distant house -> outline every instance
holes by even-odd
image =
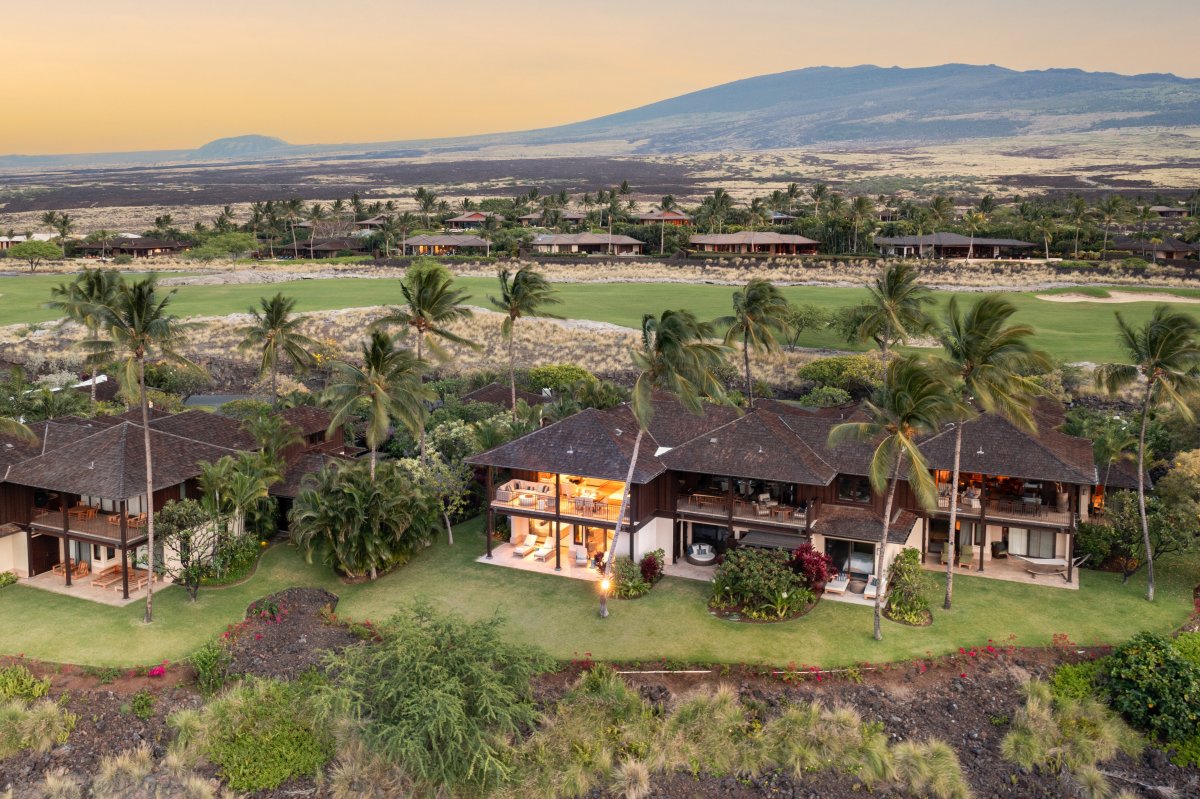
[[[277,255],[316,259],[337,257],[346,253],[355,254],[362,254],[367,252],[367,246],[361,237],[349,237],[317,238],[309,242],[301,241],[296,244],[276,249]]]
[[[736,233],[695,235],[688,240],[692,248],[701,252],[748,254],[785,255],[816,254],[820,242],[802,236],[770,232],[744,231]]]
[[[499,222],[505,221],[505,216],[491,212],[479,211],[471,211],[446,220],[445,227],[449,230],[466,230],[483,228],[490,218],[494,218]]]
[[[510,386],[493,382],[466,394],[460,398],[464,403],[471,402],[477,402],[491,404],[508,410],[512,409],[512,392]],[[518,402],[524,400],[527,405],[531,406],[544,404],[551,400],[550,396],[517,389],[516,396]]]
[[[478,236],[464,235],[435,235],[424,234],[407,238],[403,243],[404,255],[455,255],[464,250],[483,250],[485,254],[490,253],[490,242]]]
[[[531,213],[516,217],[519,224],[524,227],[530,227],[543,226],[546,220],[546,213],[542,211]],[[567,224],[579,224],[586,220],[586,215],[580,212],[565,210],[561,210],[556,212],[560,221]]]
[[[105,242],[86,242],[75,245],[76,252],[87,257],[98,257],[104,254],[112,256],[128,255],[135,258],[168,255],[186,250],[188,246],[179,242],[147,237],[138,236],[136,237],[117,237]]]
[[[1163,236],[1153,240],[1145,240],[1122,237],[1117,238],[1112,241],[1109,247],[1110,252],[1125,252],[1131,255],[1150,259],[1179,260],[1187,258],[1197,253],[1199,247],[1169,236]]]
[[[390,221],[393,217],[386,214],[380,214],[366,219],[355,221],[355,227],[359,230],[370,231],[379,230]]]
[[[771,224],[782,226],[788,225],[796,221],[798,217],[794,215],[776,211],[771,214]]]
[[[1149,207],[1149,211],[1156,215],[1159,219],[1179,219],[1186,218],[1190,215],[1187,209],[1179,206],[1170,206],[1157,205]]]
[[[680,211],[674,210],[661,211],[657,209],[650,212],[637,215],[636,219],[642,224],[662,224],[678,226],[684,226],[691,225],[693,221],[693,217]]]
[[[0,236],[0,251],[4,251],[17,244],[27,241],[51,241],[58,238],[58,234],[44,233],[35,233],[30,235],[17,235],[10,237],[4,236]]]
[[[537,254],[547,255],[558,254],[609,254],[626,256],[641,255],[645,246],[644,242],[625,235],[596,234],[588,232],[575,234],[545,234],[536,236],[530,244],[532,251]]]
[[[961,258],[1002,258],[1025,257],[1029,250],[1036,248],[1036,244],[1013,239],[971,238],[955,233],[935,233],[918,236],[878,237],[873,240],[882,255],[902,257]]]
[[[902,218],[902,213],[900,210],[891,208],[883,208],[878,211],[878,221],[881,223],[892,223],[900,221]]]

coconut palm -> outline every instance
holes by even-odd
[[[1158,305],[1150,317],[1141,327],[1132,327],[1117,311],[1118,341],[1130,363],[1110,363],[1099,366],[1095,373],[1096,385],[1112,393],[1137,383],[1142,383],[1141,417],[1137,448],[1137,468],[1138,502],[1148,580],[1147,599],[1153,602],[1155,593],[1154,565],[1145,500],[1145,466],[1146,430],[1151,409],[1161,404],[1168,406],[1189,422],[1194,418],[1186,399],[1200,388],[1196,373],[1200,362],[1200,324],[1190,315],[1172,310],[1168,305]]]
[[[23,440],[32,442],[37,440],[36,435],[19,420],[6,417],[0,416],[0,436],[19,438]]]
[[[740,339],[742,349],[747,407],[753,410],[753,387],[750,352],[774,352],[780,347],[777,335],[786,335],[789,326],[790,306],[778,288],[767,279],[755,278],[749,281],[744,289],[733,292],[733,315],[720,318],[712,323],[717,327],[728,327],[725,339],[725,345]]]
[[[724,402],[724,393],[716,374],[728,351],[726,346],[709,341],[713,335],[713,324],[698,321],[690,311],[665,310],[658,318],[648,314],[643,317],[641,327],[641,346],[629,352],[637,375],[631,397],[630,408],[638,428],[635,438],[625,482],[626,487],[632,486],[634,472],[643,439],[653,414],[653,398],[656,391],[671,394],[688,412],[701,414],[705,398]],[[616,520],[612,541],[603,565],[602,576],[610,573],[632,491],[626,490],[623,494]]]
[[[1097,210],[1104,229],[1103,251],[1107,251],[1107,243],[1111,226],[1125,215],[1125,201],[1117,194],[1105,196],[1097,205]]]
[[[58,234],[59,243],[65,255],[68,249],[68,238],[75,228],[74,220],[67,213],[61,213],[55,218],[54,227]]]
[[[979,231],[986,223],[986,215],[981,211],[973,210],[965,213],[963,217],[963,224],[969,234],[968,261],[973,257],[973,245],[974,239]]]
[[[930,325],[927,309],[934,301],[930,290],[919,282],[919,272],[908,263],[898,263],[885,268],[867,288],[870,299],[852,311],[855,335],[858,340],[873,340],[879,349],[885,370],[892,349],[898,344],[905,342],[911,337],[927,331]]]
[[[251,417],[242,425],[254,440],[264,455],[268,457],[277,470],[281,470],[284,463],[283,454],[288,448],[301,444],[303,440],[296,427],[278,415],[272,414],[264,414]]]
[[[1095,462],[1104,469],[1100,484],[1101,494],[1106,495],[1112,466],[1127,460],[1137,447],[1138,439],[1125,424],[1108,423],[1099,425],[1088,431],[1088,436],[1092,439]]]
[[[122,281],[107,304],[97,307],[98,329],[107,333],[106,337],[97,337],[85,342],[86,348],[99,358],[122,360],[123,376],[122,383],[127,392],[132,386],[137,385],[142,419],[146,482],[145,495],[147,504],[153,504],[154,479],[149,409],[145,378],[146,360],[162,359],[190,369],[200,369],[178,352],[177,347],[182,343],[186,327],[169,310],[174,290],[165,293],[159,290],[155,275],[131,283]],[[147,512],[147,571],[154,574],[155,541],[154,512]],[[153,621],[153,580],[147,583],[145,623]]]
[[[392,421],[402,423],[414,436],[420,433],[422,441],[427,411],[426,403],[437,397],[422,381],[427,366],[409,350],[396,347],[394,339],[383,331],[374,331],[362,348],[362,366],[342,361],[333,362],[334,374],[327,389],[327,400],[333,414],[327,436],[359,411],[365,400],[367,420],[365,438],[370,454],[370,474],[374,479],[378,447],[387,439]],[[421,457],[425,460],[423,442]]]
[[[809,191],[809,194],[814,203],[814,217],[819,219],[821,214],[821,205],[828,197],[830,193],[828,186],[819,183],[812,186]]]
[[[328,218],[328,214],[324,207],[321,203],[314,203],[305,214],[305,219],[310,225],[309,229],[310,233],[309,240],[309,252],[310,260],[314,258],[314,247],[319,224]]]
[[[71,281],[51,288],[51,299],[45,307],[62,312],[66,318],[84,327],[87,332],[87,340],[97,339],[100,320],[99,309],[105,307],[113,300],[122,280],[120,273],[114,270],[85,268]],[[95,360],[92,361],[90,395],[92,403],[96,402]]]
[[[401,291],[407,305],[378,320],[377,325],[403,324],[409,327],[417,334],[416,351],[418,359],[425,360],[424,350],[426,346],[439,360],[446,360],[450,357],[439,345],[439,340],[475,347],[474,343],[452,332],[447,325],[473,316],[473,311],[463,303],[470,297],[466,291],[454,286],[454,276],[440,263],[423,261],[414,264],[401,281]]]
[[[853,227],[854,235],[852,249],[857,253],[859,232],[876,219],[876,211],[874,203],[869,196],[857,195],[852,200],[850,206],[850,217]]]
[[[544,276],[529,266],[525,266],[512,275],[506,267],[499,271],[500,297],[489,297],[490,303],[506,315],[501,327],[502,336],[508,342],[511,401],[511,407],[514,420],[516,416],[515,356],[515,322],[525,316],[539,316],[553,318],[561,318],[544,310],[544,306],[561,303],[556,290]]]
[[[880,584],[875,598],[874,639],[882,641],[881,618],[884,589],[884,554],[895,501],[896,486],[902,474],[921,507],[932,508],[936,501],[936,489],[927,464],[917,445],[917,438],[937,431],[944,422],[960,415],[960,403],[940,372],[912,356],[904,356],[889,364],[883,383],[861,407],[868,420],[838,424],[830,431],[829,446],[836,447],[844,444],[870,442],[875,445],[869,468],[870,483],[875,491],[887,491],[880,539],[877,545],[875,572]]]
[[[280,358],[286,358],[297,370],[305,370],[315,363],[313,351],[320,346],[316,341],[299,331],[304,319],[294,314],[296,300],[278,293],[270,298],[260,298],[260,308],[249,308],[252,323],[237,330],[242,339],[238,346],[239,350],[261,352],[259,378],[270,374],[272,402],[277,408],[278,400],[277,380]]]
[[[1086,200],[1079,196],[1074,196],[1068,204],[1067,216],[1074,230],[1074,238],[1073,257],[1078,259],[1081,230],[1090,217],[1090,210]]]
[[[1021,429],[1033,432],[1037,428],[1032,408],[1041,388],[1027,374],[1044,372],[1050,365],[1048,356],[1032,347],[1029,340],[1034,331],[1031,326],[1009,324],[1017,309],[1010,301],[998,295],[986,295],[964,311],[960,309],[956,298],[951,297],[938,337],[943,350],[944,364],[959,395],[963,409],[970,413],[976,405],[986,412],[999,414]],[[949,530],[956,530],[963,427],[963,419],[959,419],[954,430],[955,441],[951,485]],[[952,602],[955,540],[952,532],[947,543],[947,575],[944,607],[949,611]]]

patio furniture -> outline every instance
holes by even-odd
[[[107,588],[116,583],[120,583],[122,578],[121,567],[115,564],[99,572],[95,578],[91,580],[91,586],[103,589]]]
[[[1007,543],[1003,541],[993,541],[991,544],[991,557],[994,559],[1001,559],[1008,557]]]
[[[886,584],[880,580],[875,576],[871,576],[867,582],[863,595],[865,599],[875,599],[881,591],[886,595]]]
[[[97,509],[89,505],[79,504],[68,510],[68,516],[73,518],[86,519],[94,518]]]
[[[763,504],[755,504],[755,515],[759,517],[765,517],[771,515],[771,509],[767,505]]]
[[[572,547],[574,562],[577,567],[587,567],[590,563],[590,559],[586,550],[583,546],[577,545]]]
[[[73,565],[74,561],[69,559],[67,563],[61,562],[55,564],[51,566],[51,571],[55,574],[65,576],[68,563]]]
[[[784,521],[790,520],[793,514],[793,508],[780,505],[770,508],[770,510],[772,517]]]
[[[863,595],[867,586],[867,580],[865,579],[852,577],[849,582],[847,588],[848,593]]]
[[[961,567],[969,567],[972,565],[974,556],[974,546],[969,544],[963,546],[959,549],[958,558],[958,565]]]
[[[549,538],[547,538],[540,548],[538,548],[534,553],[534,560],[546,561],[550,555],[554,554],[555,548],[555,543]]]
[[[518,503],[521,507],[533,507],[534,503],[534,496],[526,494],[522,494],[519,498]]]
[[[700,566],[710,566],[714,564],[718,555],[711,544],[703,543],[693,543],[688,548],[685,554],[685,560],[689,563]]]
[[[147,520],[147,514],[142,513],[135,516],[130,517],[128,521],[128,528],[141,528],[146,526]]]
[[[82,561],[77,563],[72,571],[72,575],[77,578],[86,577],[90,574],[90,563],[86,561]]]
[[[107,516],[107,524],[114,526],[119,526],[121,519],[121,515],[118,513]]]
[[[1067,581],[1068,562],[1061,558],[1036,558],[1014,555],[1015,558],[1025,563],[1025,569],[1035,580],[1037,576],[1059,575],[1063,577],[1064,581]]]
[[[849,575],[844,572],[840,572],[834,579],[826,583],[825,592],[831,594],[840,595],[845,594],[849,586],[850,580]]]
[[[522,544],[513,548],[513,557],[525,557],[537,547],[538,539],[538,535],[530,533],[526,536]]]

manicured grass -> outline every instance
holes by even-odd
[[[643,313],[656,313],[667,308],[687,308],[703,319],[728,314],[732,287],[701,284],[618,284],[560,284],[563,303],[554,310],[564,317],[611,322],[630,327],[638,326]],[[1037,298],[1033,293],[1010,294],[1018,309],[1016,320],[1034,325],[1037,344],[1063,360],[1100,362],[1119,359],[1113,318],[1116,309],[1135,324],[1149,317],[1154,302],[1104,305],[1095,303],[1051,303]],[[245,311],[262,296],[279,291],[296,298],[299,311],[311,311],[370,306],[401,302],[396,280],[345,279],[303,280],[266,285],[260,284],[180,287],[174,308],[181,315],[221,315]],[[45,321],[55,318],[53,313],[41,307],[51,287],[65,278],[50,275],[0,278],[0,325]],[[783,290],[790,300],[835,310],[859,302],[864,296],[863,289],[838,287],[788,287]],[[475,304],[488,307],[488,296],[496,293],[493,279],[469,278],[461,280]],[[807,347],[846,348],[833,332],[807,333],[800,342]],[[1157,293],[1198,296],[1198,291],[1145,289]],[[1179,304],[1173,307],[1195,314],[1197,305]],[[943,306],[953,293],[937,292],[938,303]],[[1103,288],[1062,289],[1096,294]],[[960,301],[970,301],[969,294]]]
[[[666,659],[699,662],[839,665],[867,661],[892,661],[957,651],[958,647],[1014,638],[1019,645],[1049,644],[1058,632],[1081,644],[1118,642],[1142,629],[1167,632],[1185,621],[1191,609],[1191,587],[1200,577],[1200,556],[1162,562],[1158,601],[1151,605],[1144,600],[1144,579],[1139,576],[1124,587],[1116,575],[1084,571],[1081,590],[1073,591],[959,575],[955,581],[955,610],[944,613],[937,598],[934,626],[916,630],[885,621],[885,641],[871,640],[872,608],[827,601],[801,619],[769,626],[717,620],[706,611],[707,584],[668,577],[641,600],[610,602],[611,617],[599,620],[594,584],[474,562],[484,549],[478,519],[459,527],[454,548],[441,541],[403,568],[372,583],[344,586],[326,568],[307,565],[290,545],[269,549],[254,579],[238,587],[202,591],[198,603],[190,604],[181,588],[169,587],[156,596],[156,620],[151,627],[141,624],[143,603],[115,609],[18,585],[0,591],[0,654],[19,654],[52,661],[105,666],[127,666],[180,659],[238,619],[252,599],[292,586],[319,586],[340,594],[339,615],[382,620],[403,603],[419,598],[475,618],[501,612],[512,635],[565,660],[589,651],[596,658],[630,661]],[[939,575],[932,593],[940,597],[942,581]]]

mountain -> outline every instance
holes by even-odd
[[[1018,71],[992,65],[948,64],[922,68],[876,67],[815,67],[744,79],[586,121],[530,131],[444,139],[337,145],[291,145],[273,136],[251,135],[219,139],[194,150],[60,156],[0,156],[0,169],[81,167],[100,164],[214,160],[256,161],[295,158],[396,158],[434,154],[476,157],[503,147],[510,158],[524,148],[537,148],[541,155],[578,151],[582,145],[594,154],[659,153],[773,149],[814,145],[929,144],[975,138],[1090,131],[1115,128],[1200,126],[1200,81],[1167,74],[1124,75],[1068,69]]]

